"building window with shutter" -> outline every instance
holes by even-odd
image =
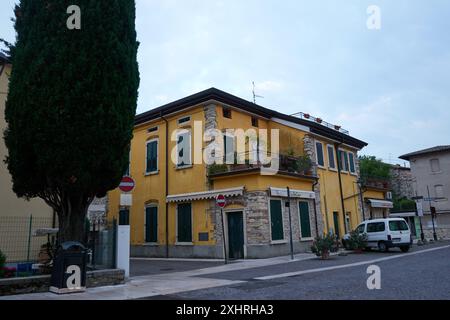
[[[328,158],[329,168],[333,170],[337,169],[336,168],[335,155],[334,151],[334,147],[330,145],[328,145],[327,148],[328,154]]]
[[[272,241],[277,241],[284,240],[284,234],[282,210],[282,201],[280,200],[270,200],[270,211],[271,227],[271,231]]]
[[[146,173],[148,174],[157,173],[158,171],[158,139],[152,139],[147,142],[146,159]]]
[[[440,168],[440,164],[439,159],[432,159],[430,160],[431,172],[433,173],[437,173],[441,171]]]
[[[154,205],[150,205],[145,208],[145,242],[148,243],[157,243],[158,241],[158,207]]]
[[[320,142],[316,142],[316,146],[317,162],[318,166],[323,167],[325,166],[324,155],[323,148],[323,144]]]
[[[310,218],[309,207],[309,203],[305,201],[300,201],[299,204],[299,214],[300,224],[301,238],[310,238],[312,237],[311,228]]]
[[[191,132],[187,130],[183,130],[178,134],[177,139],[177,145],[176,149],[177,153],[177,168],[189,167],[192,165],[191,152]]]
[[[192,243],[192,207],[191,203],[177,204],[177,243]]]
[[[355,166],[355,161],[354,154],[350,152],[348,153],[349,161],[349,168],[350,172],[354,174],[356,173]]]

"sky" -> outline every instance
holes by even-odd
[[[138,56],[141,78],[138,106],[138,114],[211,87],[215,87],[248,100],[252,100],[252,81],[256,82],[256,94],[264,97],[257,100],[257,104],[288,114],[305,112],[347,129],[351,135],[368,143],[360,154],[373,155],[387,162],[405,164],[397,157],[403,154],[437,145],[450,144],[450,11],[450,0],[348,0],[344,1],[330,0],[301,1],[296,0],[136,0],[137,12],[136,24],[140,46]],[[11,18],[15,0],[1,0],[0,15],[0,36],[12,42],[16,39]],[[366,22],[372,15],[366,11],[371,4],[379,7],[381,15],[380,29],[369,29]]]

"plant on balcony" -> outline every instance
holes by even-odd
[[[227,172],[228,170],[228,166],[225,164],[213,164],[208,167],[208,174],[209,176],[221,173]]]
[[[304,118],[309,119],[310,117],[310,115],[308,114],[304,114]]]
[[[298,158],[296,162],[297,172],[308,172],[311,170],[312,166],[312,162],[308,155],[303,155],[299,157]]]
[[[320,118],[316,118],[316,122],[318,123],[322,123],[323,120]]]
[[[361,234],[356,231],[352,231],[348,240],[347,241],[349,250],[355,250],[353,251],[360,253],[367,247],[368,237],[366,233]]]
[[[312,252],[322,259],[329,259],[330,252],[335,252],[337,251],[339,247],[339,243],[337,237],[333,234],[327,234],[327,235],[316,237],[311,248]]]

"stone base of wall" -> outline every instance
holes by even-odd
[[[20,278],[16,278],[0,279],[0,296],[11,295],[35,293],[45,292],[49,291],[51,276],[49,275],[43,275],[39,276],[36,276]],[[97,287],[123,284],[125,279],[124,270],[118,269],[113,269],[109,270],[105,270],[87,271],[87,287],[92,288]]]
[[[200,245],[194,246],[177,246],[169,245],[169,258],[200,258],[223,259],[223,249],[222,245],[208,246]],[[132,257],[164,258],[166,258],[166,246],[162,245],[162,246],[133,245],[132,245],[130,253]]]
[[[251,245],[247,246],[247,259],[261,259],[289,255],[290,253],[290,242],[281,244],[261,245]],[[294,254],[301,253],[311,252],[312,241],[306,241],[302,242],[293,242]]]

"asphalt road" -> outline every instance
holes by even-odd
[[[421,247],[415,247],[408,255],[394,249],[387,253],[373,252],[361,254],[350,254],[346,256],[337,256],[332,259],[325,261],[315,259],[284,264],[201,276],[219,279],[244,280],[244,283],[227,286],[180,293],[174,295],[153,297],[150,299],[228,300],[263,300],[284,299],[288,300],[307,299],[319,300],[326,299],[340,300],[381,299],[417,299],[450,300],[450,247],[432,251],[426,251],[441,246],[448,246],[449,242]],[[381,271],[381,290],[368,290],[367,285],[367,267],[371,264],[377,265]],[[282,274],[303,271],[303,274],[288,277]]]

